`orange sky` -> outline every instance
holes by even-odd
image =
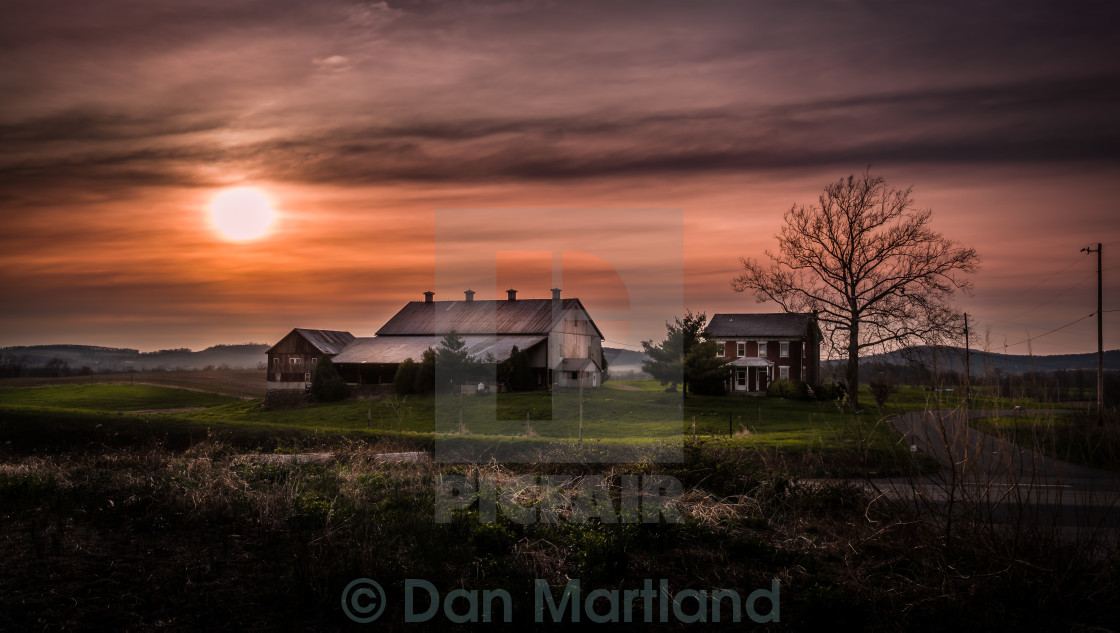
[[[963,7],[858,7],[822,2],[789,14],[768,3],[712,3],[685,10],[677,3],[436,3],[262,2],[150,5],[109,0],[117,9],[75,3],[63,12],[17,1],[0,10],[6,62],[0,80],[6,100],[0,111],[0,259],[4,300],[0,345],[78,343],[151,349],[276,340],[293,327],[321,327],[369,335],[402,305],[432,288],[440,299],[461,298],[466,284],[488,299],[515,285],[523,297],[546,297],[556,278],[542,251],[561,250],[563,294],[581,297],[615,347],[662,335],[661,316],[683,308],[707,312],[776,310],[730,290],[740,256],[761,256],[791,204],[813,202],[824,184],[869,166],[895,186],[913,186],[917,205],[934,209],[934,228],[980,252],[973,297],[958,297],[990,349],[1027,354],[1024,342],[1095,311],[1095,259],[1077,251],[1090,243],[1105,242],[1105,311],[1118,309],[1120,230],[1116,221],[1120,56],[1110,16],[1018,3],[1014,22],[1001,11],[969,9],[971,23],[956,20]],[[247,243],[225,241],[208,223],[208,204],[217,192],[233,186],[256,186],[273,200],[278,216],[269,235]],[[1034,354],[1095,350],[1095,323],[1091,318],[1030,343]],[[456,211],[479,220],[475,231],[442,231],[436,220]],[[438,249],[461,249],[475,268],[437,269]],[[642,209],[676,210],[679,228],[643,222]],[[1120,347],[1116,312],[1106,312],[1106,348]],[[654,310],[651,303],[661,283],[665,302]],[[618,276],[606,267],[645,272]]]

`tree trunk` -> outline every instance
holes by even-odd
[[[846,371],[846,376],[848,384],[849,398],[853,410],[858,409],[859,375],[859,325],[858,320],[852,319],[849,331],[848,356],[848,361]]]

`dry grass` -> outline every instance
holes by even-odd
[[[1025,518],[1012,528],[993,520],[960,474],[942,473],[933,482],[956,495],[952,504],[875,496],[850,483],[806,483],[790,477],[773,455],[705,441],[685,445],[685,464],[612,464],[564,463],[514,465],[384,461],[378,456],[412,450],[405,443],[331,440],[316,449],[333,454],[330,463],[294,463],[289,457],[246,462],[231,445],[211,438],[178,452],[159,448],[106,449],[60,454],[10,456],[0,466],[0,550],[5,551],[5,574],[0,575],[0,619],[16,628],[250,629],[301,628],[327,631],[347,628],[337,602],[343,585],[357,577],[377,578],[393,595],[407,578],[426,578],[442,588],[506,588],[518,605],[529,605],[533,578],[557,585],[578,577],[590,588],[639,587],[643,578],[667,579],[673,588],[734,588],[744,595],[778,578],[782,584],[782,622],[769,627],[778,630],[941,630],[949,623],[962,630],[1086,630],[1118,621],[1120,567],[1114,533],[1098,529],[1091,542]],[[456,513],[448,524],[434,522],[434,481],[447,476],[482,478],[508,488],[510,498],[529,507],[543,500],[532,476],[572,477],[568,488],[594,484],[618,501],[624,476],[669,475],[682,481],[681,523],[606,523],[573,520],[572,507],[551,504],[557,523],[522,525],[500,515],[497,523],[480,523],[476,506]],[[399,599],[384,616],[386,622],[402,622]]]

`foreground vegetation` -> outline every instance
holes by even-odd
[[[318,447],[339,454],[337,462],[321,465],[258,463],[240,458],[232,445],[209,438],[180,451],[134,447],[37,456],[9,456],[0,467],[0,546],[6,553],[1,585],[3,622],[14,628],[268,629],[283,628],[345,629],[349,625],[338,605],[343,586],[358,577],[376,578],[389,592],[389,605],[380,626],[403,622],[401,591],[406,578],[425,578],[441,590],[506,588],[515,604],[513,629],[523,629],[531,617],[533,579],[545,579],[554,589],[577,577],[589,588],[635,588],[646,578],[665,579],[672,590],[723,588],[746,594],[780,580],[780,622],[768,626],[774,630],[942,630],[946,621],[974,630],[1043,630],[1087,628],[1117,621],[1120,561],[1062,541],[1053,532],[1022,527],[1013,534],[961,521],[946,542],[937,522],[873,501],[849,484],[805,486],[727,443],[687,442],[683,465],[458,466],[378,463],[376,454],[410,448],[397,442],[327,442]],[[481,522],[475,506],[453,513],[449,523],[434,522],[434,477],[481,475],[500,482],[525,474],[600,475],[617,499],[619,476],[652,473],[676,477],[683,483],[682,523],[622,523],[561,521],[522,525],[499,513],[497,523]],[[579,450],[573,447],[567,461],[579,462]]]
[[[261,410],[260,402],[144,385],[69,385],[0,390],[0,551],[5,551],[5,573],[0,575],[0,620],[13,629],[346,629],[352,626],[339,607],[340,592],[354,578],[376,578],[390,594],[380,626],[401,625],[404,580],[424,578],[442,590],[503,588],[514,598],[514,631],[531,623],[533,581],[543,578],[555,592],[577,577],[586,589],[640,589],[643,579],[665,580],[671,589],[733,589],[743,595],[780,581],[780,622],[766,625],[773,630],[943,630],[946,623],[972,630],[1092,630],[1120,621],[1120,560],[1115,527],[1071,534],[1063,526],[1045,523],[993,524],[979,507],[959,506],[951,513],[939,504],[893,503],[850,483],[806,483],[805,477],[890,474],[920,477],[934,466],[899,446],[885,419],[892,412],[960,405],[954,393],[896,389],[886,404],[855,415],[836,402],[770,398],[690,398],[683,403],[654,382],[621,383],[587,395],[582,445],[567,402],[554,409],[547,393],[505,394],[495,399],[463,397],[464,434],[458,431],[458,398],[442,403],[431,397],[354,400],[276,411]],[[542,493],[524,485],[526,475],[571,478],[567,485],[601,485],[623,522],[576,519],[570,506],[550,505],[556,522],[522,524],[502,509],[494,522],[484,521],[477,502],[452,512],[447,523],[436,522],[436,482],[459,476],[500,483],[520,506],[543,509]],[[626,476],[674,477],[682,485],[681,522],[629,523],[622,497]],[[384,463],[378,455],[409,450],[430,454],[448,439],[519,446],[536,464]],[[674,437],[648,413],[668,406],[678,405]],[[285,460],[284,454],[329,453],[313,464]],[[600,464],[604,450],[629,459]],[[438,434],[439,408],[452,414]]]

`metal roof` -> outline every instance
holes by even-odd
[[[518,299],[514,300],[436,301],[432,302],[414,301],[407,304],[375,333],[379,336],[419,336],[444,334],[453,330],[462,335],[474,334],[505,335],[532,334],[547,335],[554,325],[553,299]],[[560,299],[560,306],[563,311],[581,311],[602,339],[602,334],[577,298]]]
[[[599,368],[592,358],[564,358],[560,365],[559,370],[564,371],[594,372],[598,372]]]
[[[798,338],[803,336],[808,332],[810,327],[817,327],[813,313],[773,313],[769,314],[714,314],[705,330],[705,335],[712,338],[729,337],[759,338],[772,337],[783,337]]]
[[[443,336],[377,336],[356,339],[332,360],[336,363],[373,363],[396,364],[410,358],[419,363],[423,353],[429,348],[439,348]],[[525,350],[545,340],[547,336],[468,336],[461,336],[469,355],[478,360],[483,360],[489,352],[500,362],[509,358],[512,347],[516,346],[521,350]]]
[[[738,367],[767,367],[773,365],[773,362],[761,357],[740,357],[728,363],[728,365]]]
[[[355,339],[351,332],[339,331],[296,328],[292,332],[297,333],[324,354],[337,354]],[[273,345],[268,351],[270,352],[277,346]]]

